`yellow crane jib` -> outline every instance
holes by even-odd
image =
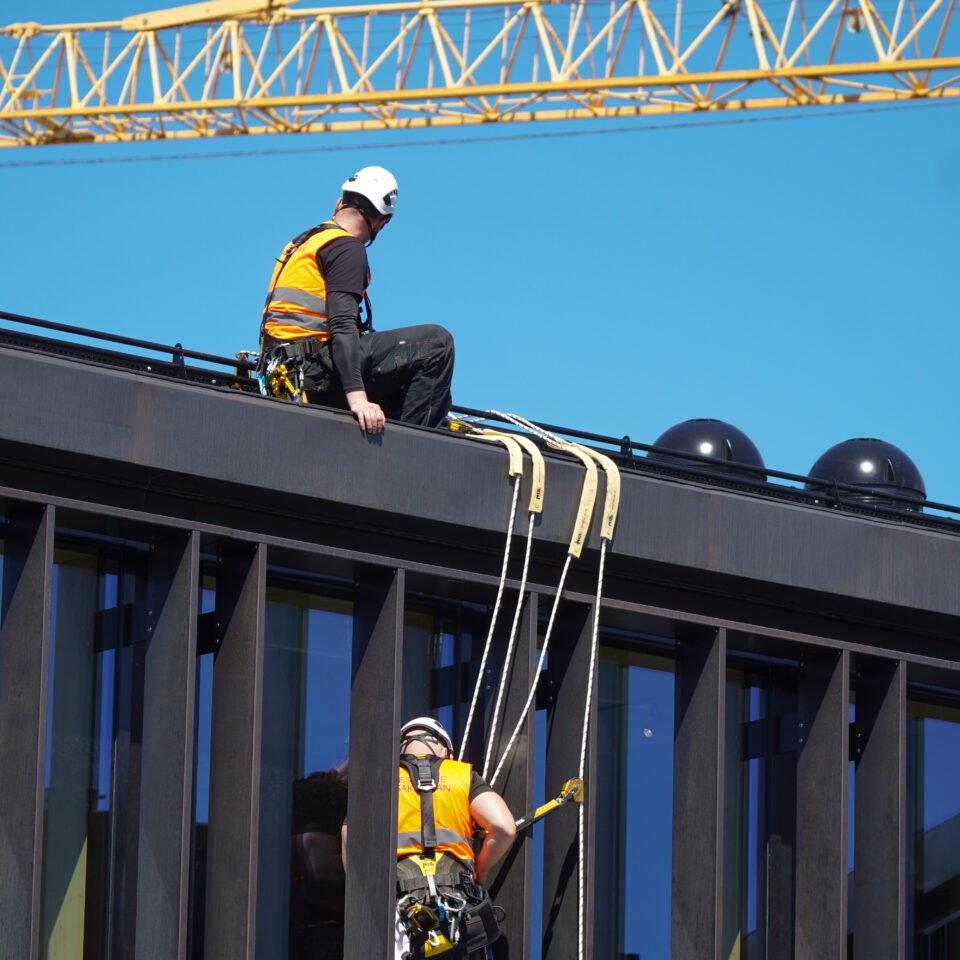
[[[267,19],[276,10],[297,0],[232,0],[210,0],[202,2],[127,16],[121,20],[121,29],[130,32],[162,29],[200,23],[218,22],[227,19]]]

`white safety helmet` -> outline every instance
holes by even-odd
[[[395,214],[398,195],[398,185],[394,176],[385,168],[377,166],[369,166],[361,169],[342,184],[342,192],[358,194],[368,200],[379,214],[389,218]]]
[[[440,740],[447,749],[448,753],[453,754],[453,742],[446,730],[438,721],[428,716],[421,716],[408,721],[401,727],[400,736],[401,744],[407,740],[416,739],[415,734],[419,732],[427,733],[433,738]]]

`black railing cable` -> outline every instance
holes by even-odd
[[[829,479],[817,478],[735,461],[720,461],[716,458],[634,441],[627,436],[617,438],[555,425],[532,421],[541,429],[568,437],[613,447],[634,466],[686,470],[715,479],[718,465],[755,476],[755,480],[741,479],[748,483],[764,484],[769,477],[796,483],[813,485],[823,489],[816,491],[798,489],[793,492],[809,499],[828,499],[848,505],[865,506],[862,502],[851,503],[838,498],[838,490],[863,496],[865,488]],[[69,333],[88,338],[123,344],[170,355],[174,364],[182,370],[183,358],[195,359],[248,371],[256,368],[253,362],[185,349],[180,344],[168,345],[41,319],[0,310],[0,319],[11,322]],[[875,494],[882,499],[916,509],[921,507],[960,515],[960,506],[906,496],[884,490]],[[504,419],[481,409],[454,405],[451,410],[459,415],[510,424]],[[633,458],[633,450],[664,455],[686,462],[669,463]]]
[[[55,330],[95,339],[122,344],[161,353],[170,353],[174,363],[181,364],[183,358],[195,359],[250,370],[254,369],[254,363],[186,349],[179,344],[173,345],[166,345],[144,340],[26,316],[0,310],[0,319],[32,326]]]

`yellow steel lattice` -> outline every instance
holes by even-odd
[[[377,129],[696,112],[955,97],[960,93],[960,37],[951,19],[956,0],[833,0],[806,4],[801,0],[528,0],[435,0],[303,9],[288,0],[214,0],[111,22],[46,26],[20,22],[0,29],[0,147],[69,142],[184,138],[249,133]]]

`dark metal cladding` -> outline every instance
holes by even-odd
[[[28,507],[9,514],[3,560],[3,609],[0,624],[0,732],[0,827],[0,929],[3,933],[0,955],[33,960],[39,955],[43,824],[44,814],[44,759],[46,742],[53,569],[54,507]]]
[[[188,929],[190,850],[193,789],[195,700],[199,575],[199,534],[173,537],[152,547],[148,574],[147,633],[145,655],[138,875],[136,905],[136,957],[150,960],[181,956],[186,952]]]
[[[687,628],[678,631],[676,652],[673,817],[673,872],[671,910],[671,953],[674,960],[722,960],[722,881],[726,655],[726,630]]]
[[[856,678],[856,713],[854,758],[856,769],[853,903],[855,908],[854,960],[904,960],[906,946],[906,787],[906,691],[907,667],[903,661],[870,660],[865,658],[858,662]],[[862,916],[866,922],[855,923]]]
[[[217,567],[216,618],[220,635],[214,666],[211,732],[209,822],[206,889],[205,955],[254,960],[259,826],[260,748],[261,744],[266,574],[266,546],[226,545]]]
[[[768,815],[765,833],[766,849],[767,952],[767,956],[790,960],[794,955],[795,869],[797,793],[796,737],[797,711],[796,674],[782,668],[772,671],[769,692],[767,718],[767,740],[771,755],[769,759]]]
[[[362,960],[393,955],[396,894],[396,868],[401,672],[405,578],[403,570],[362,569],[358,572],[354,625],[350,711],[347,869],[346,879],[344,960]]]
[[[798,690],[796,883],[795,894],[795,960],[819,960],[846,957],[848,883],[847,874],[849,699],[849,652],[843,651],[838,654],[822,654],[803,661],[799,667]]]
[[[160,513],[198,523],[210,521],[263,536],[285,534],[308,542],[316,537],[333,547],[355,547],[359,541],[386,557],[464,565],[495,572],[504,512],[509,503],[503,452],[454,435],[392,423],[379,441],[364,439],[349,416],[190,385],[0,350],[0,405],[23,412],[0,426],[0,463],[47,494],[104,498],[118,507],[142,509],[146,490]],[[825,508],[805,507],[647,476],[624,476],[622,504],[610,566],[610,597],[616,597],[620,572],[632,579],[654,572],[657,579],[755,603],[767,601],[772,590],[784,590],[777,604],[830,613],[873,602],[909,608],[902,618],[914,625],[922,613],[960,616],[954,570],[960,567],[960,537],[888,523],[867,523]],[[562,562],[580,486],[582,467],[561,456],[550,461],[550,491],[535,541]],[[25,378],[48,386],[22,405],[15,386]],[[585,553],[588,563],[600,546],[596,520]],[[69,458],[71,478],[48,485]],[[551,569],[536,583],[557,581]]]
[[[532,832],[528,830],[519,835],[504,861],[497,866],[489,882],[490,891],[494,901],[504,906],[506,914],[502,927],[504,937],[495,943],[492,948],[495,960],[514,960],[527,955],[531,925]],[[535,673],[537,658],[538,595],[532,592],[526,599],[520,621],[513,668],[506,691],[502,720],[492,754],[491,772],[495,767],[519,719]],[[531,708],[511,758],[496,786],[516,818],[534,809],[534,708]],[[575,816],[575,811],[566,810],[552,815]]]
[[[90,900],[91,948],[110,955],[182,959],[203,940],[204,956],[240,960],[285,952],[291,777],[298,701],[264,711],[293,687],[265,661],[268,556],[271,583],[353,600],[345,960],[391,957],[393,937],[397,764],[405,606],[456,605],[463,638],[481,636],[498,581],[511,494],[504,451],[449,433],[392,423],[377,440],[362,436],[348,415],[120,369],[0,347],[0,432],[4,602],[0,636],[0,732],[0,795],[0,959],[38,958],[43,849],[58,849],[56,818],[44,817],[44,754],[49,700],[67,702],[52,718],[60,740],[96,718],[91,682],[94,626],[112,642],[118,694],[112,708],[109,854],[99,853],[103,901]],[[915,830],[922,759],[907,768],[907,737],[921,735],[906,715],[907,669],[913,696],[956,705],[960,682],[960,523],[883,507],[891,488],[869,481],[859,505],[800,491],[789,501],[756,483],[654,461],[647,472],[626,472],[616,540],[608,553],[601,616],[612,657],[675,656],[671,936],[674,957],[716,960],[744,930],[725,908],[745,894],[729,880],[755,855],[758,920],[743,948],[775,960],[837,960],[848,954],[847,819],[851,663],[856,683],[855,960],[901,960],[927,917],[913,889],[922,882],[924,836]],[[600,543],[597,520],[566,582],[539,702],[546,711],[545,795],[578,773]],[[552,604],[582,484],[581,465],[549,451],[546,510],[535,530],[527,600],[496,755],[512,729],[536,669],[539,606]],[[544,820],[543,960],[571,960],[578,944],[577,807],[571,804]],[[614,904],[618,867],[596,862],[599,818],[601,850],[621,839],[596,782],[599,704],[595,692],[590,713],[585,805],[586,957],[592,957],[595,918],[615,932],[595,948],[606,955],[631,901]],[[68,564],[54,568],[54,524],[58,545],[98,559],[105,543],[136,588],[136,600],[97,611],[98,571],[91,566],[73,587],[83,615],[57,617],[55,692],[49,690],[53,588],[69,610]],[[524,836],[492,877],[493,893],[508,912],[495,960],[523,960],[530,952],[532,841]],[[208,833],[193,823],[198,645],[214,655]],[[741,788],[745,756],[762,761],[753,854],[725,815],[724,800]],[[517,815],[534,807],[534,718],[530,717],[501,789]],[[83,813],[90,780],[85,762],[72,767],[66,800],[53,784],[46,801]],[[198,618],[199,572],[211,573],[216,556],[216,610]],[[503,619],[491,660],[502,661],[517,581],[508,579]],[[628,675],[615,659],[617,688],[609,698],[626,724]],[[746,712],[728,689],[760,693],[741,731],[729,726]],[[271,610],[270,638],[282,642],[299,628]],[[469,670],[446,685],[456,712]],[[891,456],[893,479],[924,495]],[[207,874],[188,877],[192,842]],[[604,742],[604,763],[621,764],[620,749]],[[25,398],[23,381],[44,385]]]

